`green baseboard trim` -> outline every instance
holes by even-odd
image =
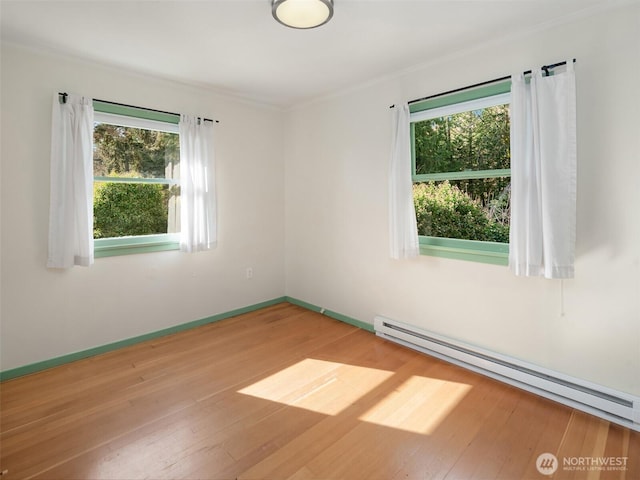
[[[198,327],[204,325],[254,311],[283,302],[287,302],[299,306],[308,310],[320,313],[334,319],[374,333],[373,325],[309,303],[289,296],[284,296],[208,317],[145,334],[77,352],[19,367],[0,372],[0,381],[9,380],[76,361],[105,353],[147,341]]]
[[[309,303],[292,297],[286,296],[285,301],[309,310],[320,313],[329,317],[343,322],[368,331],[374,333],[375,331],[373,325],[347,316]]]
[[[0,372],[0,381],[8,380],[62,365],[78,360],[98,355],[146,341],[187,330],[257,310],[280,303],[286,302],[288,297],[279,297],[274,299],[193,321],[145,334],[104,345],[73,353]]]

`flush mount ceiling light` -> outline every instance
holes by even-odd
[[[333,17],[333,0],[272,0],[272,13],[274,18],[280,23],[291,28],[302,29],[308,29],[320,26],[328,22]]]

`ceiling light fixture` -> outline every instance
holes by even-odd
[[[274,18],[280,23],[291,28],[302,29],[308,29],[320,26],[328,22],[333,17],[333,0],[272,0],[272,13]]]

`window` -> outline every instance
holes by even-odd
[[[179,247],[180,217],[179,151],[178,116],[132,107],[127,107],[95,101],[93,158],[94,178],[94,189],[93,196],[95,257],[176,249]]]
[[[411,119],[412,167],[413,191],[420,243],[421,254],[507,265],[508,258],[510,190],[510,126],[509,122],[510,82],[503,82],[421,101],[410,105]]]

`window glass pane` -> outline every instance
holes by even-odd
[[[415,148],[415,174],[424,174],[473,170],[506,169],[510,168],[510,138],[509,105],[504,104],[417,122],[413,123]]]
[[[118,176],[148,178],[178,178],[179,144],[179,134],[146,129],[120,126],[103,123],[97,123],[94,128],[94,176],[100,177],[109,176]]]
[[[179,232],[179,187],[160,184],[108,182],[94,182],[94,239],[128,236],[160,234]]]
[[[510,180],[507,176],[498,178],[418,183],[413,185],[413,191],[419,235],[449,238],[508,243],[509,237]]]

